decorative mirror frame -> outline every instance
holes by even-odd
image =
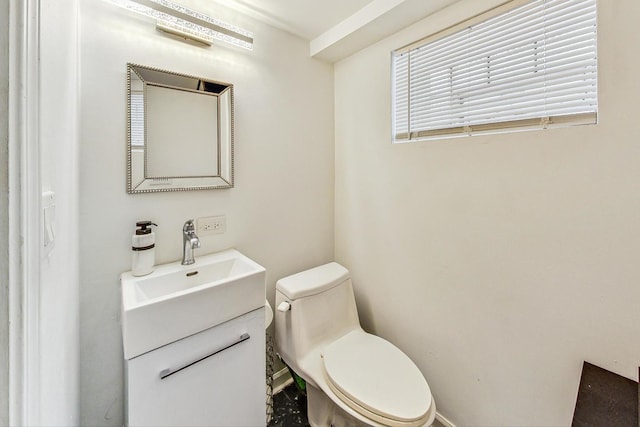
[[[135,64],[127,63],[127,192],[131,194],[155,192],[219,189],[233,188],[234,184],[234,96],[232,84],[212,80]],[[155,86],[163,88],[216,96],[217,100],[217,134],[215,140],[217,147],[217,174],[209,175],[183,176],[148,176],[147,159],[148,146],[147,133],[147,85]],[[142,147],[144,154],[143,166],[140,159],[133,159],[134,150],[140,151],[140,145],[134,146],[132,142],[132,75],[142,83],[144,102],[143,107],[144,113],[144,143]],[[193,90],[190,86],[195,84],[198,88],[207,86],[216,90],[204,89]],[[145,79],[141,74],[155,77]],[[186,82],[180,86],[179,82]]]

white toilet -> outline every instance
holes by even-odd
[[[312,426],[402,426],[407,427],[430,426],[434,420],[436,411],[435,404],[426,380],[415,364],[399,349],[384,339],[364,332],[360,326],[349,271],[339,264],[334,262],[278,280],[276,287],[276,347],[284,362],[307,382],[308,419]]]

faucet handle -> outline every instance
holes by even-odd
[[[192,219],[190,219],[186,221],[183,227],[183,232],[187,233],[190,232],[194,232],[195,230],[194,220]]]

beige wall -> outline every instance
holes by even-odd
[[[9,44],[9,1],[2,1],[0,5],[0,425],[8,425],[9,419],[8,388],[9,374],[8,370],[9,358],[9,324],[8,301],[9,292],[8,285],[9,275],[8,230],[8,126]]]
[[[80,2],[81,44],[80,239],[82,425],[122,426],[123,422],[124,377],[120,322],[120,297],[119,274],[131,268],[131,237],[136,220],[150,219],[159,224],[156,235],[156,262],[161,263],[178,260],[182,255],[182,225],[186,219],[221,214],[228,216],[226,234],[201,237],[202,247],[195,256],[235,247],[267,268],[267,297],[273,303],[275,281],[284,276],[333,259],[334,150],[333,145],[333,67],[308,57],[308,42],[219,7],[208,11],[213,15],[253,31],[256,42],[252,52],[216,44],[209,48],[192,45],[167,37],[156,31],[152,22],[100,0],[84,0]],[[128,195],[126,191],[125,117],[127,61],[232,83],[235,91],[235,189]],[[198,9],[206,13],[205,2],[199,2]]]
[[[40,167],[39,174],[42,191],[54,191],[56,196],[55,221],[55,247],[47,257],[42,257],[40,269],[39,305],[30,309],[38,309],[38,381],[37,392],[38,424],[48,426],[80,425],[79,318],[78,240],[78,87],[78,0],[59,0],[54,2],[41,1],[39,7],[39,34],[40,38],[39,67],[39,131]]]
[[[501,1],[463,0],[445,11],[420,22],[336,64],[335,69],[336,182],[335,215],[336,258],[351,269],[363,325],[395,343],[413,358],[427,377],[441,413],[460,426],[553,426],[570,424],[583,359],[637,380],[640,357],[640,262],[640,146],[636,128],[640,111],[637,99],[640,89],[637,23],[640,19],[640,3],[636,0],[599,1],[599,125],[395,145],[390,144],[390,51],[459,21]]]
[[[78,0],[64,0],[53,2],[41,2],[39,10],[40,15],[39,30],[40,41],[39,64],[39,122],[40,190],[56,192],[55,221],[55,247],[47,257],[42,257],[38,292],[39,304],[26,310],[37,310],[38,328],[30,331],[38,334],[38,369],[37,390],[31,395],[39,400],[35,406],[40,413],[30,415],[31,419],[41,425],[55,426],[62,425],[74,426],[80,424],[80,360],[79,336],[78,229],[78,32]]]

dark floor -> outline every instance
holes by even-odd
[[[639,426],[640,385],[635,381],[619,375],[584,361],[575,408],[572,427],[612,426],[621,427],[634,427]]]
[[[273,396],[273,413],[271,421],[267,427],[305,427],[309,426],[307,419],[306,397],[299,391],[294,384],[290,384],[282,390]]]

